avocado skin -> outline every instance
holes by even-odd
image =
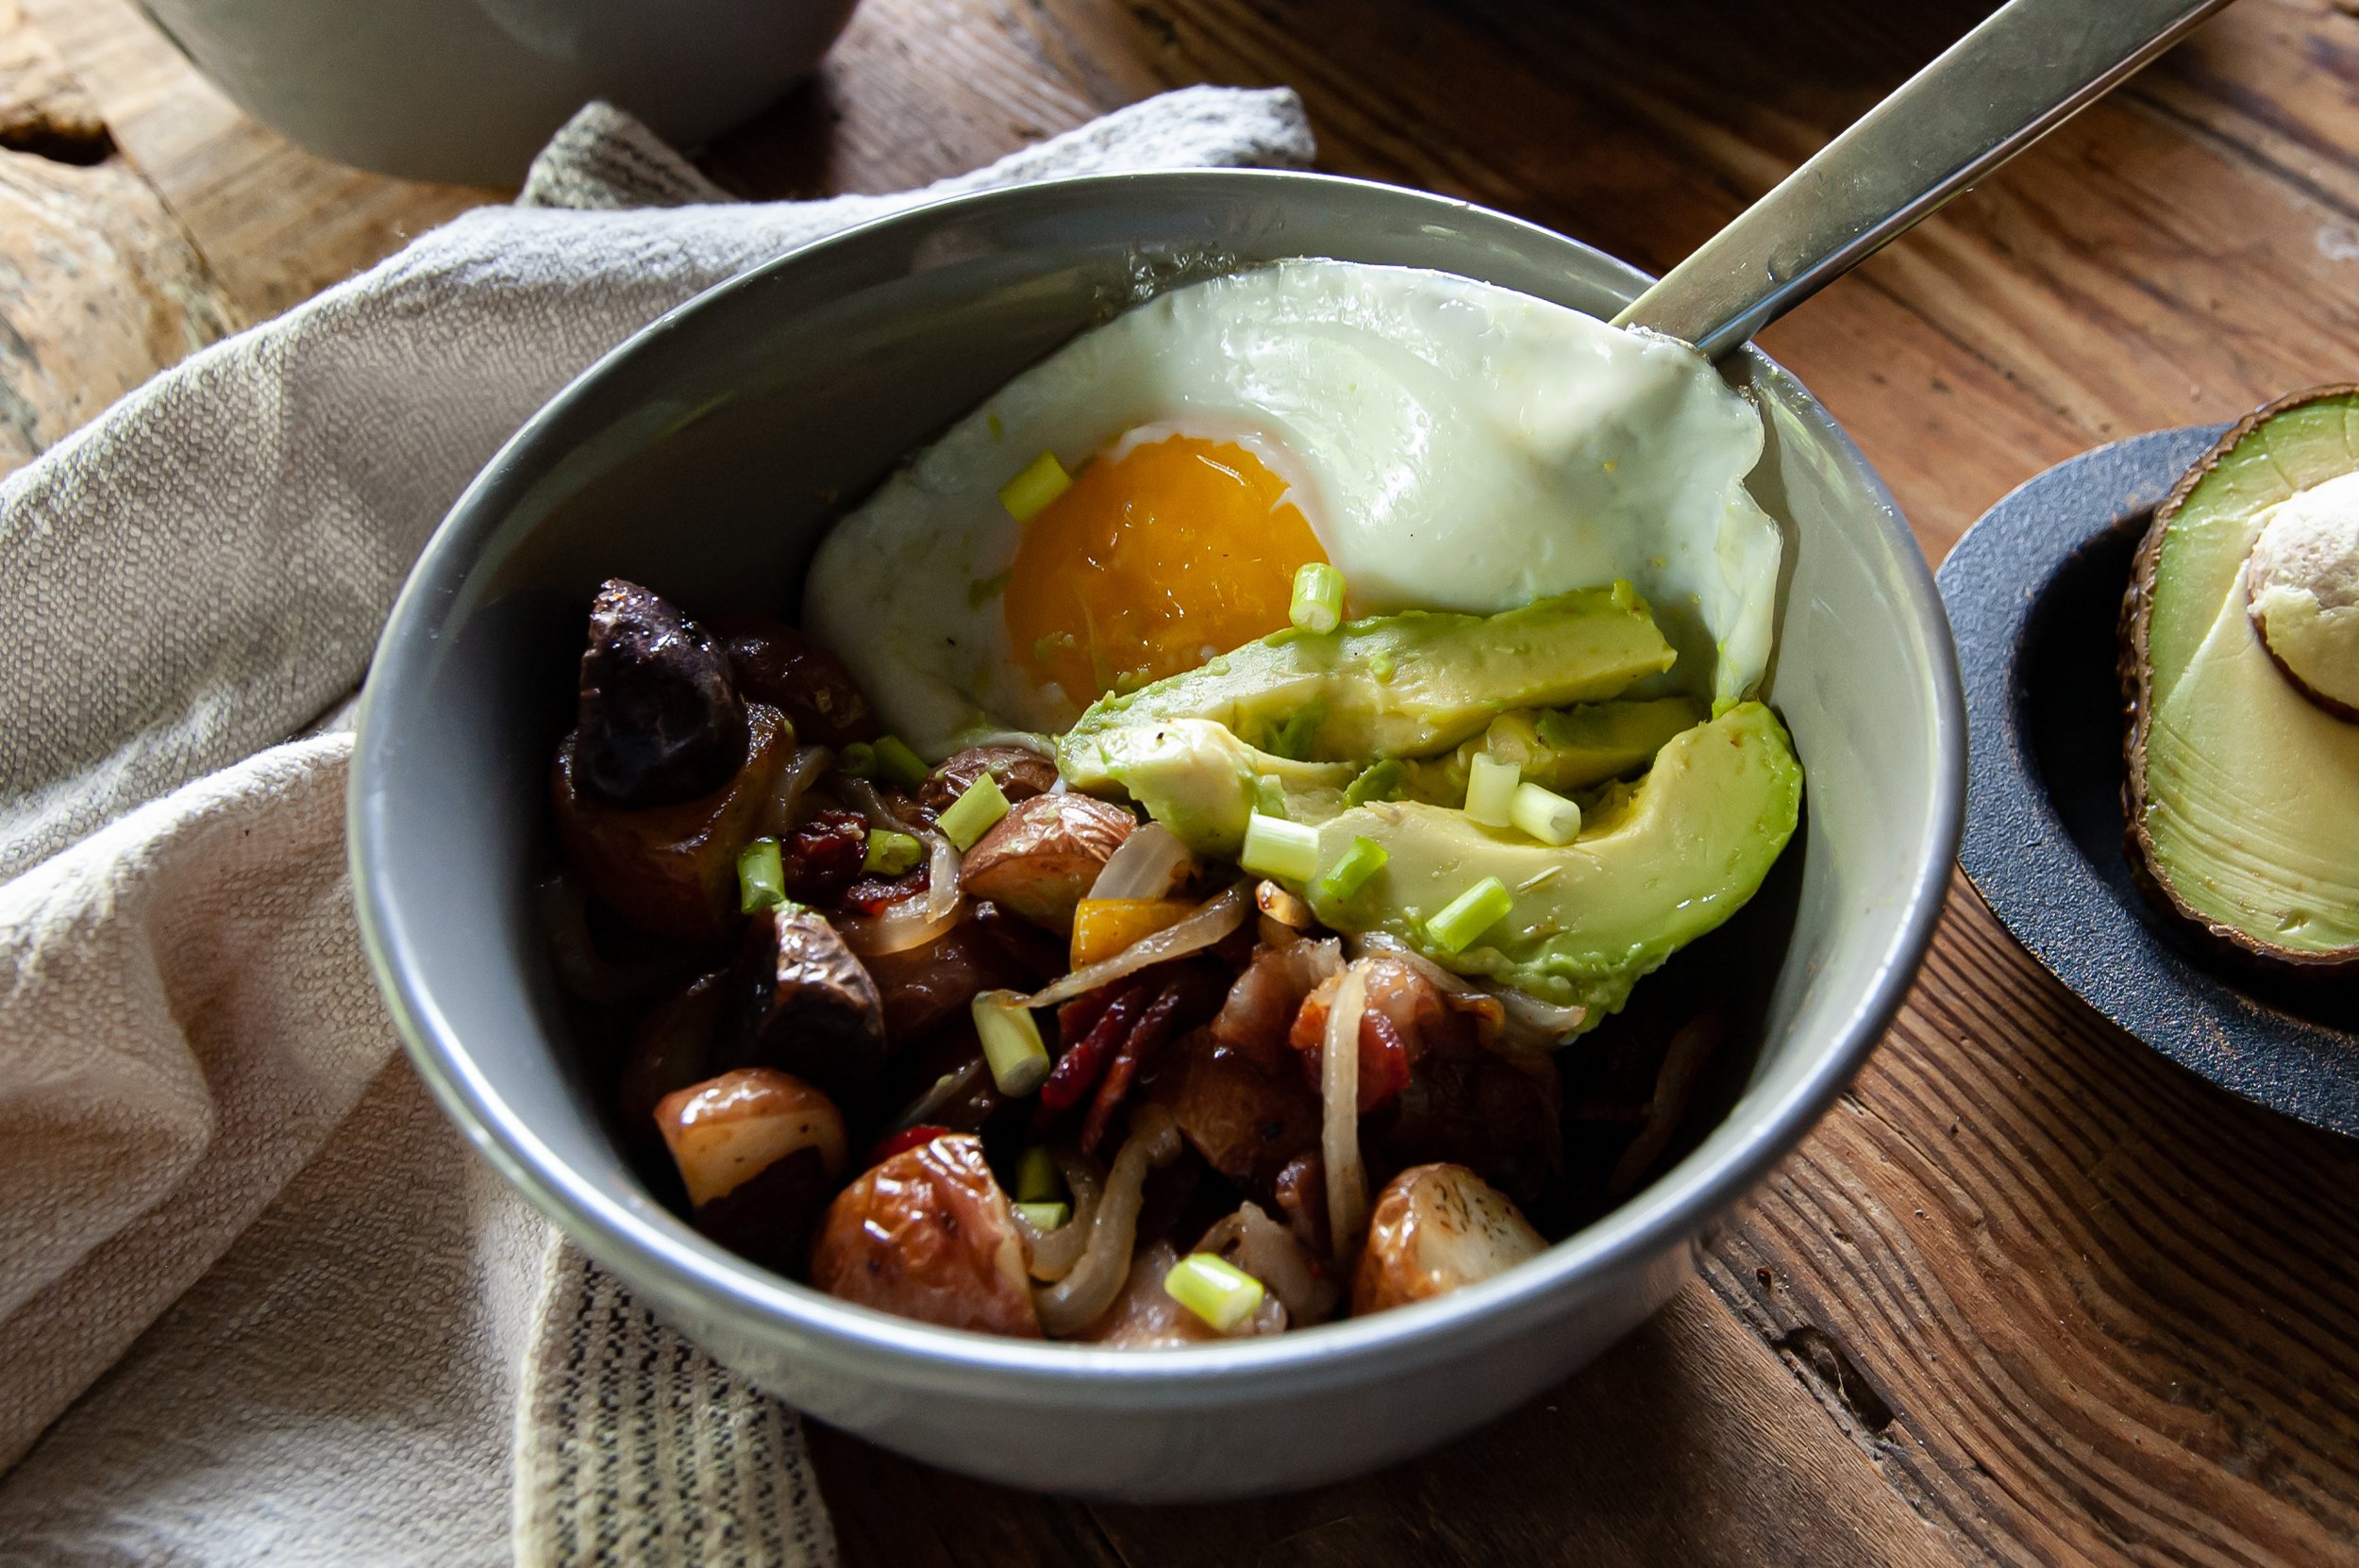
[[[1475,736],[1503,710],[1589,702],[1616,696],[1638,680],[1669,670],[1675,656],[1642,599],[1624,582],[1579,590],[1491,616],[1416,610],[1348,623],[1327,634],[1281,631],[1130,693],[1100,698],[1059,742],[1060,767],[1074,780],[1101,774],[1090,754],[1108,733],[1180,718],[1215,720],[1248,744],[1312,761],[1337,762],[1432,755]],[[1285,748],[1272,737],[1297,729]]]
[[[1476,825],[1454,809],[1406,800],[1347,809],[1321,824],[1320,863],[1331,864],[1357,836],[1372,838],[1389,854],[1385,868],[1349,898],[1336,899],[1311,886],[1306,895],[1321,922],[1342,931],[1385,930],[1450,970],[1504,981],[1555,1003],[1586,1007],[1588,1028],[1623,1005],[1633,984],[1679,948],[1722,924],[1756,892],[1799,823],[1803,776],[1783,726],[1765,706],[1748,700],[1671,739],[1637,785],[1613,790],[1571,845],[1557,849]],[[1541,876],[1539,885],[1517,891],[1514,909],[1497,926],[1455,956],[1432,947],[1422,926],[1447,900],[1486,876],[1497,876],[1513,891]]]
[[[2359,979],[2359,943],[2321,950],[2289,947],[2199,909],[2184,895],[2149,826],[2154,797],[2150,788],[2150,732],[2156,702],[2154,651],[2158,639],[2168,654],[2193,661],[2189,630],[2218,611],[2218,605],[2196,605],[2188,616],[2157,605],[2157,585],[2174,525],[2205,485],[2247,487],[2254,478],[2238,462],[2245,443],[2260,433],[2275,487],[2245,504],[2245,517],[2311,484],[2359,467],[2359,384],[2334,384],[2289,393],[2245,416],[2183,475],[2157,509],[2135,554],[2120,616],[2118,669],[2125,709],[2125,856],[2133,880],[2157,911],[2216,957],[2248,972],[2324,982]],[[2317,451],[2278,450],[2269,438],[2309,429],[2296,420],[2334,426],[2343,439],[2334,450],[2312,438]],[[2300,457],[2303,472],[2296,478],[2283,473],[2284,459]],[[2334,832],[2335,825],[2320,824],[2319,832]],[[2339,422],[2329,406],[2341,403]]]

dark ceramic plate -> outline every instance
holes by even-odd
[[[2099,1011],[2160,1053],[2232,1093],[2317,1126],[2359,1138],[2359,1001],[2352,989],[2281,984],[2234,972],[2164,923],[2132,882],[2124,849],[2122,703],[2116,666],[2116,622],[2133,551],[2160,500],[2226,426],[2161,431],[2099,448],[2047,471],[1997,504],[1962,540],[1936,575],[1957,642],[1968,717],[1968,809],[1959,861],[1978,892],[2028,951]]]

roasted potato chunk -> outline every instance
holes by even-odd
[[[833,1102],[803,1080],[768,1068],[742,1069],[669,1094],[656,1108],[655,1120],[688,1191],[697,1228],[734,1251],[771,1267],[784,1269],[827,1206],[829,1192],[847,1162],[846,1127]]]
[[[1280,1174],[1298,1156],[1318,1146],[1321,1123],[1319,1100],[1294,1071],[1266,1072],[1247,1058],[1220,1045],[1213,1030],[1197,1030],[1181,1040],[1158,1070],[1149,1097],[1169,1110],[1183,1135],[1215,1172],[1258,1193],[1273,1193]]]
[[[967,854],[962,867],[961,883],[972,895],[993,901],[1062,935],[1071,933],[1075,908],[1115,850],[1137,826],[1129,810],[1091,796],[1069,793],[1036,795],[1017,803]]]
[[[1056,786],[1059,775],[1053,760],[1023,746],[987,745],[962,749],[937,765],[920,788],[917,798],[920,805],[937,813],[949,808],[983,773],[991,773],[1012,804],[1047,793]]]
[[[614,805],[585,787],[580,775],[579,729],[560,743],[552,768],[551,790],[557,830],[568,863],[582,884],[629,923],[653,934],[703,944],[725,942],[740,920],[736,856],[756,834],[778,774],[794,748],[792,728],[775,709],[750,705],[737,765],[718,788],[689,801],[636,808]]]
[[[872,954],[862,960],[883,995],[885,1036],[894,1049],[925,1037],[963,1012],[976,995],[984,991],[1024,986],[1030,973],[973,920],[963,921],[929,943],[892,953]]]
[[[641,1018],[632,1034],[618,1081],[617,1099],[626,1125],[635,1143],[656,1138],[655,1107],[676,1092],[699,1084],[714,1076],[714,1056],[728,1019],[728,989],[727,973],[702,975],[679,991],[659,1001]]]
[[[723,636],[730,669],[739,690],[747,697],[783,710],[804,742],[838,747],[852,742],[875,740],[880,732],[874,711],[847,668],[831,653],[808,640],[798,630],[774,620],[750,617],[728,617],[715,619],[714,629]]]
[[[599,801],[627,809],[673,805],[707,795],[723,786],[737,770],[745,750],[746,711],[731,677],[728,652],[707,630],[669,603],[644,587],[617,578],[604,582],[592,604],[587,646],[580,664],[576,740],[576,785]]]
[[[1006,1197],[985,1161],[979,1138],[951,1133],[893,1156],[854,1181],[831,1204],[813,1246],[810,1274],[814,1286],[850,1301],[919,1321],[1016,1337],[1038,1338],[1041,1332],[1019,1240]]]
[[[1436,1296],[1492,1276],[1544,1251],[1546,1243],[1508,1198],[1462,1165],[1429,1164],[1401,1171],[1385,1188],[1373,1208],[1367,1238],[1353,1278],[1352,1309],[1357,1316]]]
[[[840,1093],[870,1081],[884,1062],[886,1039],[882,1000],[876,982],[825,917],[806,909],[785,906],[761,910],[749,917],[745,942],[735,975],[739,999],[734,1059],[802,1075]]]

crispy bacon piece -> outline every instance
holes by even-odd
[[[1388,1105],[1409,1084],[1415,1062],[1430,1036],[1467,1032],[1432,982],[1407,963],[1382,957],[1360,960],[1366,984],[1366,1004],[1359,1033],[1359,1112],[1364,1116]],[[1317,1083],[1329,1007],[1342,976],[1339,971],[1309,993],[1296,1017],[1287,1042],[1300,1058],[1311,1083]]]
[[[1212,1026],[1213,1038],[1220,1046],[1248,1059],[1267,1072],[1289,1070],[1288,1037],[1305,998],[1324,980],[1342,972],[1343,962],[1339,942],[1297,940],[1279,945],[1259,946],[1243,973],[1237,976]]]

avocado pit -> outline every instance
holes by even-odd
[[[2359,721],[2359,472],[2316,484],[2270,509],[2258,520],[2260,529],[2248,558],[2246,576],[2250,615],[2256,632],[2282,673],[2314,703],[2343,719]]]

